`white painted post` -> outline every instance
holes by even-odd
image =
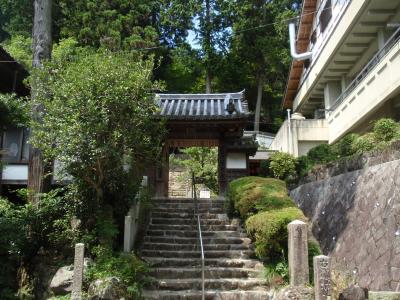
[[[307,285],[309,282],[309,275],[308,252],[308,245],[307,228],[307,224],[299,220],[295,220],[288,224],[288,231],[289,235],[288,240],[288,249],[289,267],[290,285],[294,286],[298,286]]]
[[[82,298],[82,283],[83,279],[84,259],[84,244],[82,243],[77,243],[75,246],[74,268],[73,275],[72,292],[71,299],[74,300],[81,300]]]

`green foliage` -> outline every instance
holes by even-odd
[[[33,4],[31,0],[15,0],[11,1],[7,0],[0,0],[0,27],[2,32],[0,32],[0,42],[10,36],[18,35],[22,35],[26,37],[30,36],[32,32],[33,10]]]
[[[96,256],[95,263],[89,266],[85,279],[87,282],[91,282],[100,279],[113,276],[120,278],[122,282],[126,285],[129,296],[133,299],[138,299],[141,294],[141,290],[145,279],[144,277],[149,270],[148,266],[133,253],[113,253],[109,248],[97,247],[94,251]]]
[[[244,220],[251,215],[261,211],[267,211],[280,208],[289,207],[294,205],[292,201],[288,196],[285,182],[277,179],[257,177],[242,177],[231,182],[228,188],[227,207],[230,214],[238,213],[240,217]]]
[[[16,286],[15,280],[17,269],[21,263],[27,264],[35,257],[40,249],[51,249],[67,255],[70,251],[79,234],[77,230],[71,228],[70,222],[71,218],[74,213],[74,204],[64,197],[61,190],[55,190],[47,194],[44,194],[38,207],[33,207],[32,204],[18,205],[13,204],[6,199],[0,198],[0,240],[0,263],[3,267],[3,271],[0,275],[0,299],[8,299],[4,293],[9,294],[9,290],[16,291]]]
[[[387,118],[383,118],[379,120],[377,120],[374,124],[373,130],[375,137],[376,141],[381,142],[388,142],[399,136],[400,129],[399,124],[394,121],[393,119]]]
[[[27,99],[18,97],[14,94],[0,94],[0,132],[8,128],[15,127],[23,127],[29,123],[29,105]]]
[[[289,283],[289,270],[287,262],[284,255],[283,255],[282,259],[283,260],[277,263],[270,263],[265,265],[264,274],[264,278],[266,279],[267,283],[270,287],[285,285]]]
[[[368,133],[361,136],[360,136],[354,141],[352,146],[355,153],[360,154],[367,152],[374,149],[377,146],[374,133]]]
[[[76,55],[65,60],[61,59],[48,64],[41,70],[34,70],[33,79],[39,86],[39,93],[35,99],[35,104],[41,103],[47,108],[42,122],[32,121],[33,134],[30,142],[42,150],[47,160],[57,158],[62,167],[61,174],[70,174],[72,181],[70,188],[70,196],[80,204],[80,217],[91,231],[102,210],[109,213],[108,219],[122,220],[140,185],[144,169],[158,158],[160,141],[164,131],[163,125],[152,117],[158,109],[151,91],[160,87],[151,81],[153,62],[128,53],[94,52],[87,50],[80,50]]]
[[[270,177],[271,173],[270,175],[270,168],[269,170],[270,165],[270,161],[268,160],[263,160],[262,162],[261,160],[260,167],[260,175],[264,177]]]
[[[356,140],[359,136],[359,135],[354,133],[350,133],[345,136],[337,142],[334,146],[337,152],[340,157],[344,157],[353,155],[355,153],[353,145]]]
[[[289,154],[284,152],[277,152],[273,154],[272,154],[270,158],[270,169],[273,174],[275,178],[283,179],[287,179],[289,176],[293,176],[295,174],[296,168],[296,158]]]
[[[314,162],[306,155],[304,155],[297,158],[296,171],[297,174],[300,178],[306,175],[308,171],[310,171],[314,165]]]
[[[218,148],[200,147],[188,147],[181,150],[186,158],[171,158],[171,164],[179,165],[185,168],[186,172],[183,179],[191,178],[191,174],[193,171],[195,176],[203,179],[205,186],[210,189],[213,193],[218,194]]]
[[[308,158],[315,164],[321,164],[329,162],[334,160],[337,159],[337,155],[330,145],[326,144],[321,144],[309,150],[307,154]]]
[[[287,254],[287,238],[288,240],[287,225],[294,220],[301,220],[306,221],[306,219],[301,211],[295,207],[288,207],[280,209],[261,212],[248,218],[245,223],[247,233],[253,238],[255,239],[255,251],[257,256],[261,259],[268,261],[275,261],[281,259],[282,252]]]
[[[32,39],[29,35],[28,37],[21,35],[14,35],[8,40],[2,44],[5,50],[17,61],[25,67],[25,69],[30,70],[32,66]]]

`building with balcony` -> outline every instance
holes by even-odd
[[[293,60],[290,70],[282,106],[294,113],[290,119],[285,121],[272,144],[271,149],[289,152],[297,156],[304,155],[313,146],[323,143],[334,143],[349,132],[363,133],[371,129],[374,120],[387,116],[399,120],[400,114],[400,2],[391,0],[304,0],[296,37],[296,51],[300,53],[309,52],[309,57],[305,60]]]

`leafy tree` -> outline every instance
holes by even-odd
[[[57,61],[48,64],[44,70],[35,70],[37,76],[48,78],[46,85],[42,87],[36,101],[42,102],[47,109],[42,122],[32,122],[33,134],[31,142],[42,149],[47,159],[56,159],[60,162],[63,173],[72,176],[71,191],[74,199],[80,203],[88,227],[95,226],[97,217],[121,220],[139,187],[144,168],[156,159],[163,130],[162,124],[157,123],[152,117],[157,108],[151,91],[160,86],[151,82],[153,63],[149,60],[143,60],[139,57],[123,52],[118,53],[86,51],[85,55],[81,54],[66,61]]]
[[[29,37],[32,33],[33,11],[33,0],[0,0],[0,27],[2,31],[0,34],[0,41],[4,40],[11,36],[17,35],[21,35],[25,37]]]
[[[269,98],[280,98],[281,94],[284,89],[284,85],[290,60],[288,48],[286,24],[283,20],[294,16],[299,1],[295,0],[273,1],[247,0],[238,0],[234,8],[236,12],[233,28],[234,36],[232,50],[236,52],[241,66],[245,65],[257,83],[256,88],[257,92],[255,110],[255,130],[258,131],[263,93],[265,92]]]

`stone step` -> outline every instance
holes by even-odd
[[[168,225],[172,224],[177,225],[197,225],[197,218],[154,218],[153,216],[150,223],[156,225],[154,224]],[[200,222],[201,225],[231,225],[229,220],[213,219],[209,218],[211,219],[201,219]]]
[[[145,242],[162,243],[166,243],[187,244],[195,244],[199,242],[198,236],[194,238],[167,236],[146,236],[144,240]],[[212,244],[235,244],[239,245],[240,244],[249,245],[252,241],[248,238],[232,237],[214,238],[203,238],[203,245]]]
[[[194,211],[194,207],[184,208],[180,207],[176,208],[172,207],[155,207],[155,205],[152,209],[152,213],[162,213],[166,214],[171,213],[185,213],[192,214],[193,216]],[[224,214],[225,212],[224,208],[221,208],[214,207],[210,208],[199,208],[198,213],[203,214],[211,213],[214,214]]]
[[[178,251],[158,250],[154,250],[142,249],[141,252],[142,256],[149,257],[154,257],[177,258],[194,258],[199,259],[200,255],[200,251]],[[254,251],[250,250],[232,250],[228,251],[220,250],[210,250],[204,252],[205,259],[214,258],[246,258],[244,259],[250,258],[254,256]]]
[[[208,300],[268,300],[272,299],[272,293],[264,289],[260,288],[255,290],[241,291],[236,290],[234,291],[207,290],[205,292],[205,299]],[[202,300],[202,292],[195,290],[173,291],[154,291],[146,290],[142,292],[144,298],[150,300]]]
[[[178,198],[170,197],[154,197],[156,198],[152,198],[152,202],[172,202],[170,203],[179,202],[188,202],[192,203],[196,200],[194,198],[182,197],[176,197]],[[207,202],[218,203],[225,203],[225,201],[224,199],[206,198],[197,198],[197,201],[200,203],[204,202],[209,203]]]
[[[198,238],[198,231],[196,230],[159,230],[161,229],[155,230],[150,229],[146,232],[148,236],[168,236],[172,238],[175,237],[187,237]],[[246,235],[245,234],[235,230],[215,231],[203,231],[202,229],[202,234],[203,238],[208,238],[206,237],[215,238],[236,237],[236,238],[241,237],[246,237]]]
[[[235,279],[237,278],[229,279],[224,278],[220,279],[205,279],[205,289],[233,290],[249,290],[265,285],[265,280],[261,279]],[[202,281],[197,278],[189,278],[187,279],[164,279],[160,280],[154,279],[149,282],[147,289],[168,290],[185,290],[194,289],[201,290],[202,286]]]
[[[153,211],[151,217],[154,218],[173,218],[171,219],[180,218],[194,218],[195,216],[192,211],[189,213],[180,213],[175,211],[167,212]],[[200,216],[201,219],[224,219],[226,218],[226,214],[205,213],[201,213]]]
[[[150,224],[148,228],[150,230],[173,230],[178,231],[176,230],[185,231],[190,231],[197,230],[197,223],[190,225],[183,225],[161,224]],[[237,225],[201,225],[201,230],[204,231],[235,231],[239,228],[238,227]]]
[[[173,258],[151,257],[147,257],[143,256],[142,259],[146,261],[150,266],[155,268],[174,267],[197,267],[201,266],[201,259],[185,258]],[[216,259],[205,259],[205,265],[209,267],[218,267],[241,268],[253,268],[257,270],[263,270],[263,265],[260,261],[252,259],[229,259],[220,258]]]
[[[192,212],[195,208],[195,204],[186,203],[154,203],[152,204],[154,208],[171,209],[183,209],[192,210]],[[224,207],[223,205],[215,204],[207,204],[203,203],[198,205],[198,210],[203,211],[208,211],[212,209],[217,209],[221,211],[222,214],[224,211]]]
[[[260,278],[261,274],[260,272],[253,269],[238,268],[210,267],[205,267],[205,278],[210,279],[233,278]],[[201,278],[202,274],[202,270],[201,267],[193,268],[182,268],[170,267],[168,268],[157,268],[152,270],[149,275],[154,278],[161,279],[166,278],[164,279],[197,278]]]
[[[179,251],[179,250],[186,251],[199,251],[199,245],[198,241],[193,244],[185,244],[163,243],[150,243],[148,242],[144,243],[142,249],[151,250],[156,250]],[[234,244],[204,244],[204,251],[225,250],[225,251],[234,250],[252,250],[252,245]]]

